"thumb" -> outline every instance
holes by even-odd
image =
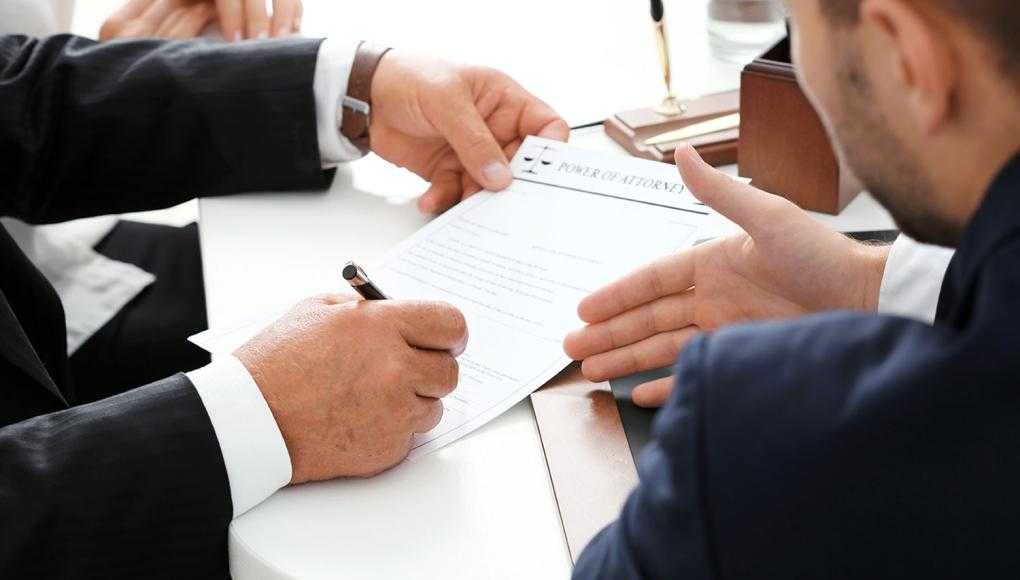
[[[758,232],[764,231],[773,221],[770,216],[786,203],[784,199],[736,180],[705,162],[690,144],[677,147],[675,154],[676,164],[684,182],[696,198],[741,227],[752,237]]]
[[[478,111],[473,101],[463,94],[459,94],[442,108],[436,127],[447,141],[471,177],[479,184],[487,189],[495,191],[504,189],[512,183],[512,176],[506,156]]]

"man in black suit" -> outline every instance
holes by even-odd
[[[63,312],[57,294],[0,227],[0,577],[226,578],[226,529],[229,521],[287,483],[378,473],[405,457],[413,433],[429,430],[442,416],[440,398],[456,385],[456,360],[467,339],[462,315],[448,305],[400,301],[358,302],[345,295],[309,298],[233,354],[187,375],[178,374],[93,402],[92,386],[79,386],[67,361]],[[280,40],[229,45],[158,41],[94,42],[70,36],[37,39],[0,36],[0,214],[38,223],[169,206],[194,195],[225,195],[233,192],[325,188],[332,174],[323,168],[368,149],[419,174],[432,184],[420,202],[424,210],[440,211],[482,187],[501,190],[511,181],[506,157],[527,133],[565,139],[567,127],[552,110],[498,71],[459,66],[332,40]]]
[[[826,229],[786,201],[737,182],[705,165],[689,147],[677,151],[678,169],[697,197],[741,225],[746,233],[720,239],[660,261],[588,297],[579,312],[590,325],[567,338],[565,347],[597,381],[675,361],[675,377],[644,385],[633,395],[640,405],[663,406],[655,422],[654,441],[641,459],[641,480],[618,519],[593,540],[578,560],[576,578],[1008,578],[1020,571],[1015,527],[1020,517],[1020,130],[1020,6],[1012,0],[787,0],[794,26],[794,50],[800,78],[847,161],[905,232],[920,241],[957,248],[942,285],[932,323],[877,314],[894,260],[888,248],[862,245]],[[742,320],[797,319],[728,326]]]

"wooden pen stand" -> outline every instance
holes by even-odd
[[[669,116],[658,113],[651,107],[631,110],[618,113],[606,120],[604,125],[606,133],[634,156],[670,163],[674,162],[673,154],[678,143],[674,142],[657,145],[643,145],[646,140],[666,132],[690,126],[694,124],[736,113],[740,104],[739,91],[731,91],[683,101],[687,111],[682,115]],[[739,129],[733,129],[698,136],[683,141],[694,146],[706,161],[716,166],[737,163]]]

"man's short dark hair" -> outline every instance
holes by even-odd
[[[1002,57],[1005,71],[1015,78],[1020,78],[1020,10],[1020,0],[912,0],[919,3],[923,2],[937,5],[966,20],[980,34],[987,37],[991,45],[999,50]],[[837,23],[852,24],[857,23],[861,0],[818,0],[824,12]]]

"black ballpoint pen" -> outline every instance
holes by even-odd
[[[385,294],[374,285],[362,268],[353,262],[348,262],[344,267],[342,271],[342,275],[352,288],[366,300],[384,300],[389,298]]]

